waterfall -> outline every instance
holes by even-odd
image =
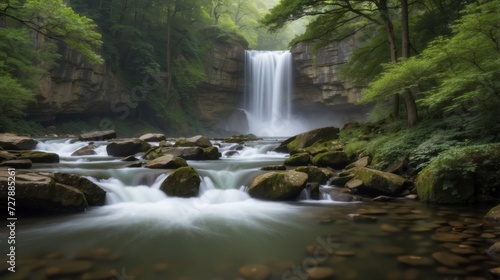
[[[246,82],[245,109],[249,122],[250,132],[262,136],[287,136],[291,135],[289,124],[292,115],[291,106],[292,82],[292,57],[290,51],[246,51]]]

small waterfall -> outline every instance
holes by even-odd
[[[290,135],[287,124],[291,117],[292,71],[292,57],[290,51],[246,51],[246,81],[247,85],[245,109],[248,115],[250,132],[258,135],[269,136],[286,136]]]

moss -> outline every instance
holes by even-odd
[[[299,166],[308,165],[311,161],[311,157],[309,153],[300,153],[292,155],[290,158],[289,158],[285,160],[284,165],[291,166]]]
[[[348,163],[347,155],[345,152],[337,151],[333,151],[331,152],[327,152],[319,154],[313,157],[312,162],[315,165],[321,167],[330,167],[336,169],[341,169],[345,168]]]
[[[200,177],[194,168],[188,166],[179,168],[170,174],[161,185],[160,189],[164,192],[169,196],[184,197],[194,197],[198,194],[201,181]]]
[[[360,167],[355,169],[354,176],[355,179],[359,179],[363,182],[363,186],[367,188],[367,193],[377,195],[377,194],[396,195],[400,193],[406,186],[406,182],[404,178],[398,175],[368,168]]]

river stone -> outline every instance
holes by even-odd
[[[95,149],[95,146],[91,144],[88,145],[83,147],[77,150],[70,155],[73,156],[80,156],[95,155],[97,154],[94,149]]]
[[[66,185],[72,186],[79,190],[84,194],[87,201],[90,206],[101,206],[105,204],[106,196],[106,191],[105,191],[97,185],[88,179],[84,177],[78,175],[60,172],[57,172],[52,175],[55,180],[59,183]]]
[[[3,134],[0,134],[0,148],[2,148],[6,150],[30,150],[35,149],[38,142],[35,140],[29,137],[16,135],[14,134],[7,133]]]
[[[170,155],[165,155],[150,161],[144,165],[146,168],[161,169],[175,169],[188,166],[187,162],[182,158],[176,156]]]
[[[106,140],[113,139],[117,137],[116,131],[112,130],[109,130],[105,131],[95,131],[84,133],[79,135],[79,140],[82,141],[101,141]]]
[[[330,183],[331,183],[331,185],[339,186],[340,187],[344,187],[348,181],[352,180],[354,177],[354,175],[353,174],[349,174],[345,176],[339,176],[332,179]]]
[[[248,280],[265,280],[269,278],[271,274],[271,272],[268,266],[259,264],[248,264],[250,265],[245,265],[241,267],[240,266],[239,272],[241,276]]]
[[[346,181],[345,187],[352,190],[357,190],[357,189],[362,187],[364,182],[358,179],[352,179],[347,182]]]
[[[71,276],[83,273],[92,269],[93,265],[90,261],[69,261],[64,263],[53,265],[45,269],[45,275],[49,278],[55,278],[60,277]]]
[[[198,147],[205,148],[212,147],[210,140],[206,137],[200,135],[189,138],[181,138],[176,141],[174,145],[176,147]]]
[[[305,271],[308,275],[308,280],[315,280],[332,279],[332,276],[333,278],[335,272],[333,268],[327,267],[312,267],[314,268],[309,268]]]
[[[284,161],[284,165],[289,166],[303,166],[308,165],[311,161],[311,157],[309,153],[298,153],[290,156],[290,158],[289,158]]]
[[[278,172],[271,172],[260,175],[253,179],[248,188],[248,192],[251,197],[266,200],[280,201],[295,200],[306,186],[308,176],[306,173],[290,170],[292,171]]]
[[[219,153],[219,149],[216,147],[206,147],[208,148],[203,148],[203,156],[202,160],[217,160],[220,158],[221,154]]]
[[[323,169],[313,166],[302,166],[294,169],[295,171],[300,172],[306,173],[308,176],[307,182],[310,183],[316,183],[320,185],[323,185],[327,183],[329,176],[330,175],[327,175]]]
[[[463,240],[463,239],[470,238],[473,236],[471,235],[458,232],[436,232],[430,237],[433,239],[438,241],[449,242],[459,242]]]
[[[7,166],[5,167],[10,167],[20,169],[27,169],[31,168],[32,164],[32,161],[28,159],[15,159],[13,160],[7,160],[0,163],[0,167]]]
[[[432,259],[425,257],[409,255],[403,255],[397,257],[398,262],[409,265],[414,266],[430,266],[434,265],[434,263]]]
[[[164,134],[158,133],[148,133],[139,137],[139,139],[148,142],[160,142],[164,140],[166,140],[166,136]]]
[[[487,249],[486,252],[489,256],[497,260],[500,260],[500,242],[496,242]]]
[[[196,197],[198,194],[201,180],[199,175],[194,168],[188,166],[179,168],[170,174],[164,181],[161,185],[160,189],[169,196],[182,197]]]
[[[28,159],[32,161],[34,163],[58,163],[59,161],[59,155],[55,153],[46,152],[38,151],[22,151],[19,156],[18,159]]]
[[[114,261],[118,260],[121,256],[122,255],[118,252],[111,250],[113,249],[102,247],[95,247],[97,248],[93,248],[85,249],[79,252],[75,255],[74,259],[79,260],[84,260],[105,261]]]
[[[16,159],[17,156],[6,151],[4,151],[0,150],[0,162],[7,160],[11,160]]]
[[[436,252],[432,254],[432,257],[438,262],[446,266],[451,267],[456,267],[460,265],[470,263],[471,261],[461,256],[446,252]]]
[[[348,162],[347,154],[345,152],[339,151],[328,151],[330,152],[326,152],[315,155],[312,160],[312,164],[317,166],[320,167],[329,167],[335,169],[344,169]]]
[[[137,153],[144,152],[148,151],[151,147],[151,145],[144,141],[139,139],[123,139],[115,141],[110,143],[106,146],[106,150],[108,155],[118,157],[124,157],[137,154]]]
[[[500,223],[500,204],[496,206],[489,210],[485,217],[488,220],[493,222]]]
[[[152,160],[165,155],[173,155],[182,158],[186,160],[215,160],[219,159],[220,155],[216,147],[203,148],[197,147],[173,147],[162,146],[158,147],[154,147],[147,151],[143,159]]]
[[[385,195],[394,196],[400,194],[404,189],[408,187],[409,183],[402,177],[398,175],[364,167],[360,167],[355,169],[354,178],[362,181],[363,185],[356,190],[362,193],[371,196]]]

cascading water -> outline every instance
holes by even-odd
[[[249,123],[250,132],[262,136],[289,136],[303,131],[297,121],[293,120],[291,98],[293,85],[292,80],[292,54],[288,51],[246,51],[246,80],[245,109]]]

